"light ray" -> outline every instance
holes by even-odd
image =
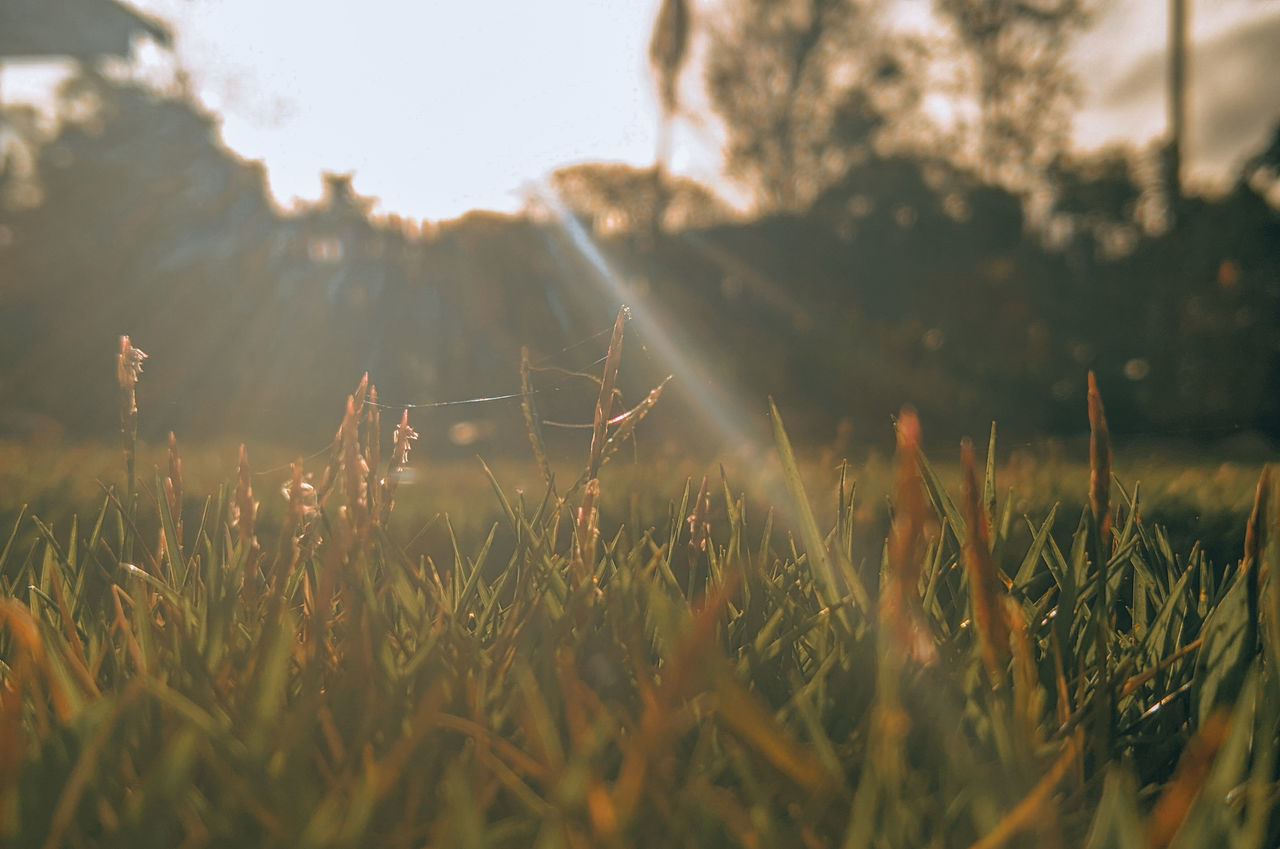
[[[773,440],[764,426],[766,417],[763,413],[752,415],[713,381],[701,365],[705,355],[680,332],[678,324],[663,315],[657,306],[644,300],[612,266],[587,232],[549,187],[541,186],[534,189],[534,196],[543,203],[596,273],[594,277],[616,301],[629,305],[631,317],[647,346],[666,370],[677,378],[673,382],[702,421],[719,435],[725,452],[756,463],[772,453]],[[773,506],[776,515],[790,528],[801,528],[801,517],[811,508],[793,501],[784,481],[780,462],[769,462],[770,474],[749,476],[746,484]],[[844,570],[857,568],[846,562],[831,578],[841,596],[854,591],[844,576]]]
[[[543,203],[574,246],[595,272],[596,280],[616,303],[628,305],[633,323],[648,348],[665,370],[677,377],[672,387],[683,395],[707,425],[714,429],[728,450],[759,451],[762,443],[763,415],[752,416],[741,408],[712,378],[701,365],[706,356],[688,339],[682,338],[674,322],[659,312],[659,308],[640,295],[614,268],[577,219],[549,185],[544,183],[533,188],[534,197]],[[751,421],[760,421],[760,425],[751,428]]]

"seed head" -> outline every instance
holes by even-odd
[[[412,447],[410,443],[418,439],[418,433],[408,424],[408,409],[403,412],[400,422],[395,428],[393,433],[394,451],[394,462],[399,466],[407,465],[409,454]]]
[[[122,389],[131,390],[135,387],[142,370],[142,362],[149,357],[144,351],[132,346],[129,335],[121,335],[120,340],[120,350],[117,363],[117,376],[118,382]]]

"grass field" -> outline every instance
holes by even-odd
[[[349,400],[332,447],[292,469],[288,449],[137,445],[133,372],[121,347],[122,446],[0,445],[0,496],[15,533],[0,555],[0,834],[4,846],[556,847],[1273,846],[1279,844],[1280,596],[1271,578],[1278,548],[1275,488],[1252,462],[1203,463],[1112,453],[1100,394],[1090,391],[1091,442],[1082,450],[1016,451],[1002,464],[989,444],[931,466],[913,412],[899,415],[896,442],[846,468],[823,447],[797,453],[773,409],[774,446],[703,467],[692,461],[627,460],[630,441],[658,393],[626,412],[615,407],[619,319],[580,462],[553,461],[534,445],[535,462],[434,464],[406,425],[385,426],[363,382]]]
[[[1239,556],[1247,517],[1265,456],[1253,451],[1218,460],[1216,453],[1185,444],[1139,442],[1116,451],[1115,472],[1126,485],[1138,484],[1148,513],[1159,518],[1179,552],[1200,541],[1217,564]],[[503,512],[480,462],[488,464],[505,490],[540,498],[545,485],[536,462],[510,454],[434,460],[427,445],[417,450],[399,490],[393,522],[398,539],[440,539],[433,531],[446,513],[461,539],[482,538]],[[10,529],[24,511],[58,527],[99,502],[107,488],[124,486],[125,466],[118,443],[62,441],[0,441],[0,528]],[[756,512],[766,511],[782,488],[781,471],[771,446],[763,446],[758,453],[701,458],[671,456],[644,444],[619,455],[609,470],[611,486],[602,493],[600,509],[606,523],[648,527],[665,521],[686,485],[696,485],[704,475],[718,481],[722,468],[732,490],[743,495]],[[855,448],[818,446],[797,456],[802,475],[815,497],[815,509],[825,523],[833,521],[842,460],[850,462],[845,474],[856,483],[856,524],[873,557],[884,538],[893,483],[892,445]],[[1047,441],[1001,452],[996,477],[1002,498],[1011,497],[1013,516],[1042,520],[1053,505],[1079,503],[1088,488],[1088,445]],[[227,441],[180,446],[187,496],[184,513],[199,513],[204,499],[237,473],[238,443]],[[292,446],[249,443],[248,452],[265,519],[278,522],[287,503],[283,489],[298,451]],[[143,489],[154,489],[154,470],[166,468],[168,446],[139,443],[137,450]],[[947,452],[937,447],[930,453],[941,480],[954,492],[960,481],[959,448]],[[573,479],[581,468],[567,455],[554,463],[559,479]],[[305,468],[320,473],[329,450],[327,446]],[[1075,517],[1062,516],[1056,528],[1069,537]],[[26,539],[35,540],[35,527],[27,524]]]

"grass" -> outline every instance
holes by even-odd
[[[1265,474],[1252,497],[1224,477],[1225,511],[1243,510],[1240,548],[1213,562],[1202,547],[1174,548],[1140,489],[1072,464],[997,465],[990,445],[940,473],[921,452],[920,424],[904,410],[894,460],[867,462],[859,489],[889,498],[853,497],[851,469],[798,458],[775,409],[776,457],[674,485],[671,503],[652,494],[690,469],[626,468],[616,454],[649,407],[621,410],[611,389],[619,364],[621,321],[606,361],[586,463],[563,476],[547,457],[530,466],[474,467],[465,486],[449,471],[403,464],[406,430],[395,450],[364,382],[348,401],[337,436],[308,482],[301,467],[255,477],[245,460],[206,501],[183,496],[205,472],[126,439],[137,460],[136,499],[126,481],[97,496],[72,478],[121,476],[69,451],[50,468],[52,501],[98,497],[99,509],[52,525],[23,517],[0,563],[0,842],[14,846],[550,847],[1275,846],[1279,840],[1276,746],[1280,717],[1280,601],[1269,576],[1276,559],[1276,495]],[[1092,469],[1125,468],[1109,449],[1098,395]],[[496,524],[454,521],[474,512],[475,488],[487,489]],[[429,523],[432,545],[421,544],[436,499],[465,506]],[[1174,504],[1180,472],[1170,471],[1162,503]]]
[[[1139,445],[1116,449],[1115,470],[1125,481],[1139,484],[1146,511],[1161,520],[1175,551],[1186,552],[1198,541],[1215,563],[1224,564],[1242,551],[1244,524],[1252,504],[1262,458],[1212,459],[1183,445]],[[118,445],[60,439],[36,442],[0,439],[0,529],[12,529],[22,515],[37,515],[48,524],[65,528],[74,512],[100,500],[107,489],[125,487],[125,471]],[[700,459],[666,452],[645,442],[642,432],[638,460],[624,455],[613,464],[599,502],[603,523],[643,528],[662,523],[687,482],[719,477],[721,468],[758,516],[773,506],[768,494],[782,491],[781,469],[765,457],[736,455]],[[419,553],[441,554],[441,518],[447,514],[461,539],[483,537],[503,513],[477,458],[436,458],[430,445],[422,445],[401,484],[391,521],[393,536]],[[862,556],[874,559],[887,530],[888,500],[894,481],[893,457],[876,448],[854,451],[850,446],[797,446],[798,464],[812,494],[815,512],[824,524],[834,523],[842,461],[851,461],[844,473],[858,482],[854,520]],[[1049,442],[1002,451],[996,475],[1003,495],[1011,495],[1013,516],[1041,521],[1055,504],[1084,503],[1089,477],[1087,446]],[[236,474],[238,443],[226,440],[181,444],[187,514],[200,514],[204,497]],[[315,455],[317,448],[258,442],[247,446],[266,523],[278,523],[284,511],[289,465],[300,454]],[[537,464],[508,452],[483,458],[512,497],[540,498],[546,485]],[[154,469],[167,466],[167,445],[139,442],[137,452],[145,503],[153,503]],[[933,465],[947,489],[957,490],[961,476],[958,451],[939,449]],[[582,470],[570,452],[551,460],[557,477],[571,479]],[[1054,531],[1064,545],[1074,530],[1074,517],[1059,509]],[[29,546],[39,538],[33,524],[23,521],[19,538]],[[715,501],[711,513],[719,521],[727,516],[723,503]],[[580,454],[586,453],[589,435],[583,435]],[[327,459],[327,445],[319,451],[319,460]]]

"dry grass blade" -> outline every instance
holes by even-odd
[[[362,454],[365,460],[366,480],[367,508],[373,516],[381,515],[381,500],[385,494],[380,483],[380,464],[381,454],[380,431],[380,409],[377,403],[376,386],[370,386],[368,409],[365,415],[365,439]]]
[[[1045,698],[1044,689],[1040,681],[1036,658],[1025,615],[1020,606],[1012,597],[1005,595],[1002,599],[1004,603],[1006,621],[1010,627],[1012,637],[1010,644],[1013,662],[1013,688],[1015,719],[1021,733],[1021,738],[1028,751],[1034,751],[1043,741],[1040,731],[1040,719],[1043,712]]]
[[[136,388],[142,369],[142,363],[148,358],[147,354],[133,346],[129,335],[122,335],[119,339],[119,351],[117,357],[116,370],[117,380],[120,392],[120,416],[123,447],[126,463],[128,494],[131,500],[136,492],[135,473],[138,408],[136,401]]]
[[[275,563],[272,568],[272,580],[277,581],[292,572],[302,551],[302,544],[306,537],[305,528],[309,516],[314,510],[314,503],[308,504],[309,496],[314,499],[314,492],[303,480],[303,460],[300,458],[290,464],[291,473],[289,483],[282,489],[287,501],[287,519],[280,530]]]
[[[897,466],[894,502],[894,517],[888,545],[889,557],[888,585],[881,601],[881,611],[900,648],[917,662],[927,665],[936,662],[936,650],[933,639],[925,626],[918,587],[924,554],[926,517],[924,489],[920,476],[918,458],[920,450],[921,430],[917,415],[911,408],[904,408],[899,415],[896,428],[897,449],[896,462]]]
[[[1005,618],[1005,608],[1000,599],[1003,593],[1003,585],[997,576],[997,568],[992,557],[986,534],[981,502],[981,489],[977,479],[976,463],[972,445],[967,439],[962,446],[962,492],[964,516],[968,531],[964,547],[964,558],[968,574],[974,624],[979,638],[983,661],[992,685],[997,687],[1002,680],[1009,658],[1009,625]]]
[[[296,528],[303,522],[307,509],[305,484],[303,480],[303,460],[300,458],[290,464],[291,476],[287,491],[289,510],[289,529]]]
[[[578,511],[575,527],[575,553],[570,565],[575,586],[580,586],[587,578],[594,564],[596,547],[598,539],[598,512],[595,503],[600,491],[598,479],[592,478],[586,483],[581,504]]]
[[[354,414],[358,417],[363,413],[366,399],[369,387],[369,375],[366,371],[362,376],[352,397],[354,404]]]
[[[638,425],[659,401],[665,387],[673,377],[668,376],[645,397],[640,403],[609,421],[608,424],[616,427],[615,431],[607,438],[600,461],[602,465],[631,437]]]
[[[0,597],[0,625],[7,629],[18,650],[16,659],[7,658],[5,666],[28,671],[33,669],[38,671],[45,685],[58,717],[64,719],[71,714],[71,703],[51,665],[36,621],[29,610],[14,599]],[[7,711],[8,695],[5,699]],[[17,707],[21,711],[21,702]]]
[[[1113,549],[1110,508],[1111,451],[1109,431],[1102,401],[1094,372],[1088,374],[1088,410],[1090,426],[1090,484],[1089,499],[1096,534],[1095,559],[1094,637],[1097,668],[1097,695],[1094,705],[1093,752],[1097,769],[1110,757],[1113,716],[1113,696],[1110,676],[1109,645],[1111,609],[1108,594],[1107,564]]]
[[[812,750],[803,747],[780,727],[775,719],[759,702],[758,698],[735,682],[729,675],[722,675],[717,690],[717,716],[732,733],[756,751],[777,769],[810,794],[821,792],[831,779]]]
[[[1270,570],[1264,567],[1265,554],[1269,543],[1268,536],[1270,529],[1267,522],[1270,510],[1269,498],[1271,485],[1269,465],[1265,465],[1260,475],[1256,490],[1254,503],[1246,527],[1243,561],[1240,566],[1242,578],[1245,582],[1247,612],[1250,631],[1256,640],[1257,624],[1260,620],[1261,595],[1266,572]]]
[[[183,486],[181,468],[181,460],[178,451],[175,433],[170,431],[168,441],[168,475],[165,481],[165,496],[174,523],[176,540],[180,548],[183,542],[182,500]]]
[[[710,527],[708,516],[710,509],[710,498],[708,488],[708,478],[704,475],[691,513],[686,520],[689,526],[690,536],[688,544],[688,552],[691,567],[706,548]]]
[[[122,634],[125,640],[125,648],[134,664],[135,670],[139,675],[145,675],[148,670],[147,661],[132,627],[124,611],[122,600],[130,601],[129,596],[117,585],[113,585],[111,589],[115,617],[111,629]]]
[[[1088,409],[1090,428],[1090,484],[1089,497],[1091,510],[1097,524],[1099,536],[1107,554],[1111,551],[1110,485],[1111,481],[1111,452],[1109,432],[1103,404],[1094,374],[1091,370],[1088,374]]]
[[[925,518],[924,495],[919,475],[917,456],[920,449],[921,430],[918,419],[913,409],[904,408],[898,418],[896,428],[897,452],[896,460],[897,466],[894,505],[895,512],[889,545],[890,562],[893,567],[893,590],[897,594],[914,593],[920,572]]]
[[[255,525],[257,502],[254,501],[251,480],[251,474],[245,445],[241,444],[239,449],[238,472],[238,481],[234,496],[232,525],[237,528],[239,542],[248,552],[256,548]]]
[[[393,448],[379,510],[379,521],[385,528],[394,505],[394,501],[404,469],[407,465],[412,447],[412,443],[418,439],[418,434],[409,424],[408,409],[405,409],[393,432]]]
[[[341,469],[347,514],[353,531],[360,535],[366,529],[368,514],[367,485],[368,466],[359,448],[359,412],[361,406],[353,396],[348,399],[347,409],[340,429],[341,453]]]
[[[1270,484],[1270,465],[1264,465],[1257,484],[1254,502],[1247,522],[1244,549],[1244,560],[1241,568],[1247,568],[1249,564],[1259,562],[1261,558],[1261,553],[1266,543],[1265,537],[1267,529],[1266,520],[1268,515]]]
[[[1204,637],[1191,641],[1150,668],[1129,678],[1121,688],[1119,693],[1121,697],[1129,696],[1144,684],[1166,669],[1178,660],[1198,650],[1204,644]]]
[[[686,595],[695,605],[701,603],[700,598],[710,577],[701,567],[703,556],[707,549],[711,529],[708,517],[710,510],[710,500],[707,478],[704,474],[692,510],[685,521],[689,528],[689,538],[687,546],[688,566],[688,577]]]
[[[546,483],[551,485],[552,473],[542,432],[541,418],[537,408],[531,375],[530,356],[528,347],[524,345],[521,349],[520,375],[521,381],[521,407],[526,428],[535,459]]]
[[[0,788],[14,787],[21,773],[26,745],[27,733],[23,726],[29,664],[18,664],[10,667],[5,684],[0,690]],[[9,817],[3,806],[0,806],[0,834],[7,833]]]
[[[1265,538],[1266,545],[1260,547],[1262,553],[1257,578],[1260,595],[1260,602],[1264,641],[1269,648],[1269,656],[1272,663],[1280,663],[1280,583],[1276,579],[1275,571],[1280,553],[1280,516],[1273,499],[1268,497],[1269,515],[1260,515],[1259,522],[1267,527]]]
[[[587,474],[588,479],[595,478],[604,458],[607,426],[612,414],[616,381],[620,360],[624,325],[627,313],[626,306],[620,308],[615,321],[603,371],[603,375],[594,415],[592,437]]]

